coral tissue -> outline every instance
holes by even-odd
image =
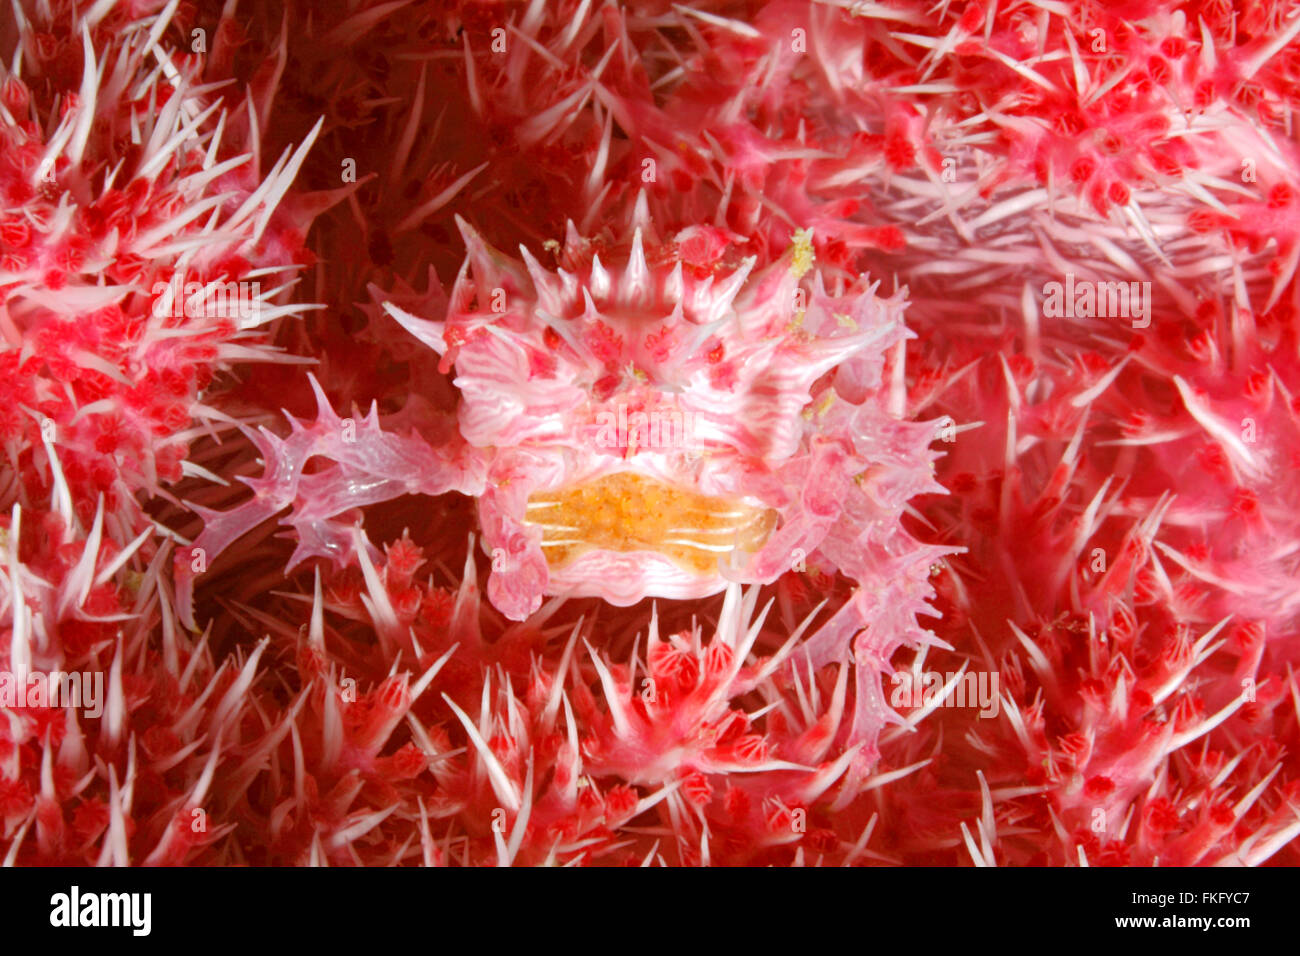
[[[869,3],[793,0],[300,3],[20,0],[0,14],[0,861],[20,865],[1296,865],[1300,827],[1300,293],[1299,6],[1288,3]]]

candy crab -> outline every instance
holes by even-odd
[[[339,518],[349,509],[409,493],[459,492],[475,497],[483,547],[493,557],[487,596],[506,617],[520,622],[539,609],[545,596],[594,597],[622,607],[650,598],[689,599],[720,593],[730,583],[765,584],[810,567],[839,571],[857,587],[806,640],[799,659],[816,667],[845,659],[852,639],[859,672],[857,717],[878,728],[885,718],[877,677],[898,645],[935,642],[915,619],[929,609],[931,566],[951,549],[920,544],[899,523],[909,497],[943,490],[932,478],[938,424],[902,421],[903,293],[881,299],[864,279],[831,292],[813,265],[809,236],[799,232],[783,257],[759,270],[721,230],[698,226],[661,241],[640,205],[627,238],[587,240],[570,227],[564,243],[547,244],[558,265],[546,269],[527,248],[516,261],[488,246],[469,225],[459,223],[469,252],[440,318],[426,318],[388,300],[384,310],[438,355],[460,396],[454,432],[437,439],[384,432],[374,411],[348,434],[318,388],[321,417],[282,440],[264,431],[258,438],[268,475],[251,481],[258,496],[230,512],[210,513],[194,548],[209,556],[288,505],[299,542],[293,563],[315,555],[346,562],[360,537]],[[181,552],[182,603],[189,614],[189,557]],[[319,455],[337,464],[304,476],[303,463]]]

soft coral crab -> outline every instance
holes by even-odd
[[[523,247],[521,265],[490,248],[469,225],[461,224],[469,251],[443,321],[422,320],[389,303],[386,310],[442,357],[441,370],[455,369],[461,435],[491,461],[478,507],[485,545],[495,556],[488,596],[511,619],[526,618],[548,593],[598,597],[621,607],[651,596],[684,599],[719,593],[729,581],[769,583],[818,549],[841,569],[870,581],[871,550],[887,552],[899,545],[898,508],[913,494],[934,489],[925,448],[934,426],[905,424],[890,416],[880,393],[885,350],[904,339],[901,297],[879,300],[868,287],[831,297],[818,278],[808,290],[799,281],[811,265],[806,237],[799,235],[788,254],[755,275],[753,257],[736,262],[722,241],[702,244],[695,233],[661,244],[643,219],[628,241],[607,244],[584,240],[573,230],[554,250],[561,267],[548,271]],[[714,261],[685,261],[701,253]],[[863,555],[845,546],[856,539]]]
[[[506,617],[523,621],[550,595],[596,597],[623,607],[647,597],[697,598],[721,592],[729,582],[765,584],[809,565],[839,570],[858,587],[803,644],[807,662],[817,667],[843,659],[857,634],[859,718],[878,728],[886,713],[876,677],[898,645],[934,642],[915,618],[929,612],[931,567],[951,549],[920,544],[899,523],[909,497],[943,490],[932,478],[936,424],[902,421],[902,292],[883,300],[863,281],[831,293],[813,268],[809,236],[797,232],[787,254],[758,271],[719,229],[697,226],[660,241],[640,203],[628,238],[589,241],[570,228],[564,244],[548,244],[560,265],[548,270],[525,248],[520,261],[507,258],[461,222],[468,252],[442,319],[424,319],[388,300],[385,311],[441,356],[440,372],[454,372],[460,400],[453,434],[403,438],[383,430],[374,411],[342,439],[344,425],[319,392],[320,419],[283,439],[261,433],[267,476],[251,482],[258,496],[230,512],[203,514],[208,526],[194,543],[212,557],[242,533],[290,505],[299,543],[294,560],[317,555],[346,561],[359,540],[339,517],[351,508],[407,493],[440,494],[452,489],[476,497],[484,548],[494,556],[487,596]],[[180,559],[182,608],[189,614],[189,556]],[[332,458],[335,467],[304,475],[307,459]]]

